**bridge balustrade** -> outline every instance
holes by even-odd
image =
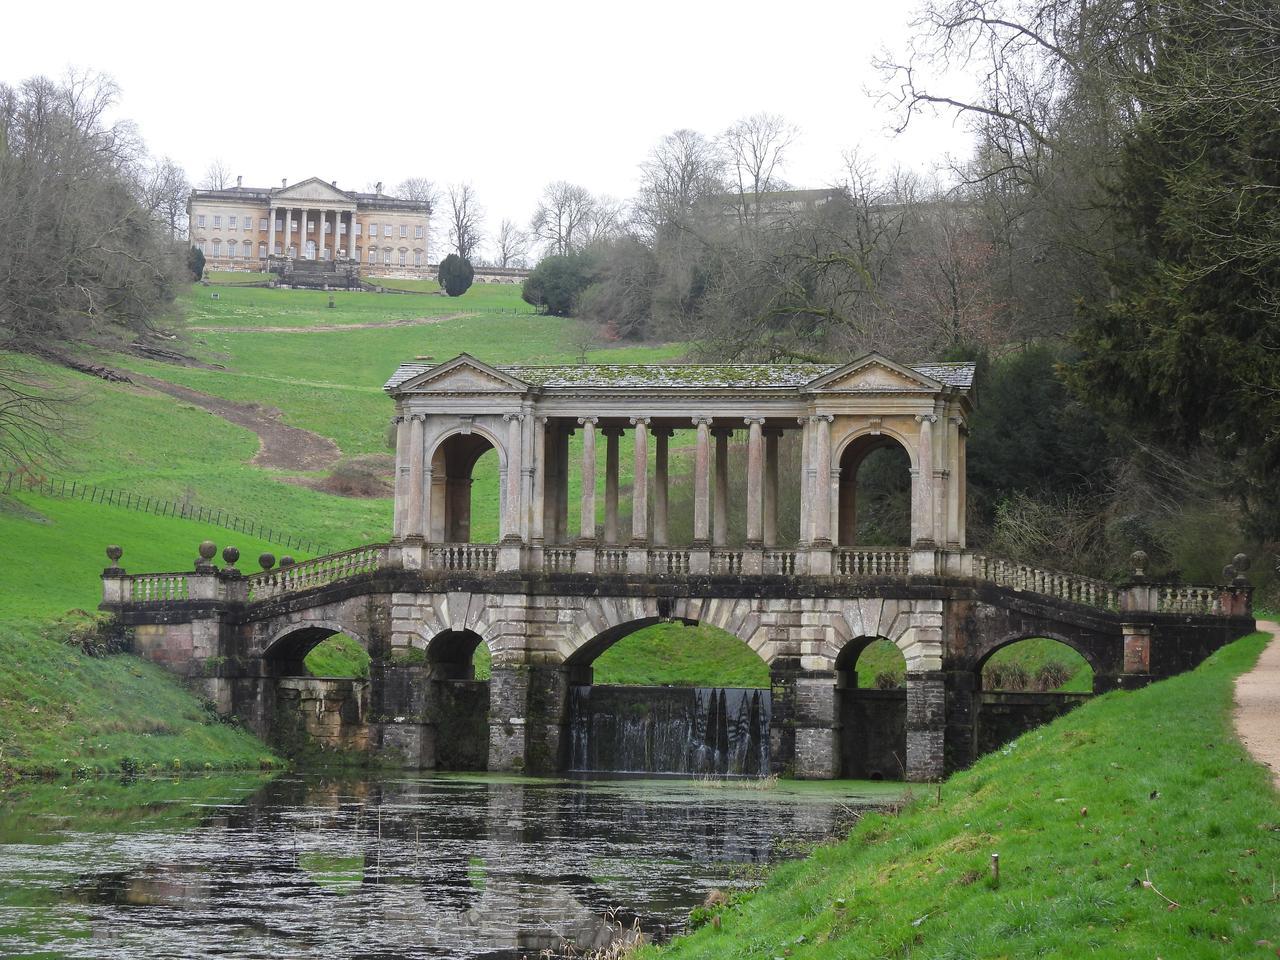
[[[375,572],[389,564],[389,550],[388,545],[368,545],[270,570],[247,577],[249,600],[261,600],[289,593],[299,592],[361,575]]]
[[[840,548],[835,553],[834,573],[839,576],[906,576],[910,574],[911,555],[908,549],[884,549]]]
[[[546,548],[543,552],[543,559],[544,571],[548,573],[572,573],[575,567],[576,559],[576,553],[575,549],[557,548]]]
[[[797,571],[797,552],[789,550],[766,550],[763,555],[763,570],[766,575],[794,575]]]
[[[690,560],[689,549],[655,549],[649,551],[648,560],[648,572],[657,575],[687,575],[690,571]]]
[[[497,546],[471,543],[444,543],[429,545],[428,550],[428,565],[431,570],[469,572],[496,572],[498,564],[499,549]]]
[[[129,602],[140,604],[157,603],[188,600],[190,596],[188,574],[184,573],[161,573],[137,575],[130,578],[127,595]]]
[[[1158,586],[1156,596],[1156,612],[1174,613],[1204,614],[1209,615],[1222,613],[1221,592],[1218,588],[1198,586]]]
[[[1046,569],[980,554],[972,554],[973,578],[1021,591],[1035,593],[1108,611],[1120,610],[1119,588],[1100,580]],[[1209,592],[1217,588],[1203,588]]]

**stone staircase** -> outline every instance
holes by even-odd
[[[315,260],[299,259],[280,259],[278,265],[273,265],[273,272],[277,272],[281,283],[297,288],[318,289],[358,289],[360,285],[357,265],[349,261]]]

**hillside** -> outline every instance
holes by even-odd
[[[1019,739],[947,781],[936,796],[931,787],[898,817],[867,816],[844,842],[818,848],[810,858],[778,867],[765,886],[721,913],[719,922],[648,956],[678,958],[788,957],[793,959],[859,957],[965,958],[1054,956],[1198,958],[1272,956],[1277,945],[1275,864],[1280,856],[1280,801],[1264,768],[1248,759],[1230,727],[1233,679],[1253,665],[1264,644],[1264,634],[1253,634],[1224,648],[1195,671],[1132,693],[1110,693]],[[992,882],[991,855],[1000,854],[999,882]]]

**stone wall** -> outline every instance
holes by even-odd
[[[296,727],[296,721],[301,721],[301,729],[315,746],[325,750],[365,751],[370,747],[368,719],[369,682],[365,680],[300,677],[290,677],[277,680],[275,702],[277,731]]]
[[[975,755],[979,756],[997,749],[1027,731],[1061,716],[1090,699],[1089,694],[982,691],[976,694],[976,719],[974,727]]]
[[[878,690],[853,688],[839,691],[839,711],[840,775],[847,778],[897,780],[904,778],[906,756],[907,693],[905,689]]]

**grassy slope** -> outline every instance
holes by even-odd
[[[1275,865],[1280,857],[1280,801],[1264,768],[1248,760],[1229,726],[1233,679],[1254,664],[1265,637],[1255,633],[1219,651],[1198,670],[1133,693],[1111,693],[991,754],[944,784],[940,806],[930,791],[898,817],[868,816],[844,842],[819,848],[810,859],[777,868],[767,885],[724,915],[720,930],[709,927],[659,953],[676,958],[788,957],[792,958],[879,957],[945,958],[1022,957],[1179,958],[1270,956],[1254,944],[1263,938],[1278,942]],[[996,888],[988,880],[991,853],[1000,853],[1002,879]],[[1180,905],[1172,909],[1143,879]]]

